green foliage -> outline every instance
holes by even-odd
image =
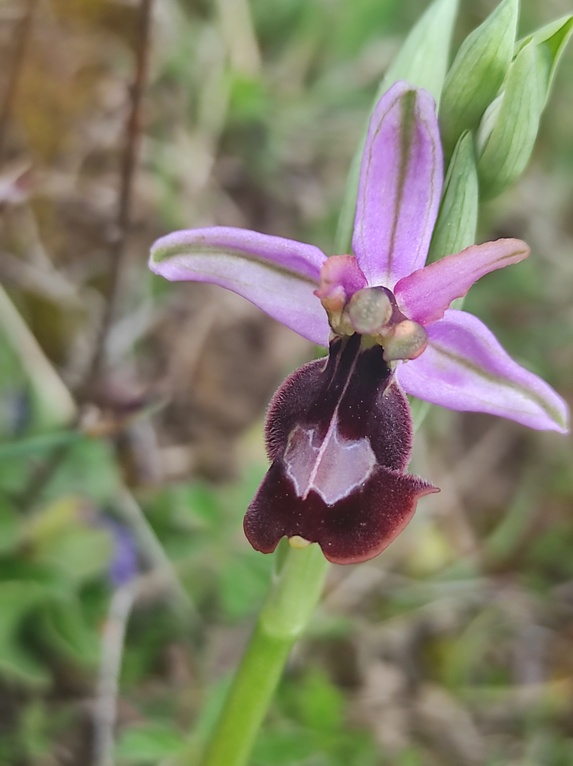
[[[22,533],[18,515],[15,509],[7,498],[0,496],[0,555],[7,553],[17,548]]]
[[[240,123],[254,123],[265,119],[270,106],[270,99],[265,91],[264,84],[261,80],[248,77],[234,73],[229,84],[230,119]]]
[[[172,759],[178,756],[185,746],[185,741],[180,731],[174,726],[167,723],[155,722],[128,729],[124,732],[118,741],[115,753],[119,763],[126,766],[156,766],[165,759]]]
[[[37,658],[36,649],[40,647],[81,665],[95,665],[98,653],[98,643],[93,631],[96,625],[87,623],[84,607],[79,599],[82,587],[105,571],[110,558],[110,539],[105,532],[85,526],[75,515],[77,502],[68,501],[52,507],[19,525],[18,534],[13,536],[13,545],[0,555],[0,676],[25,685],[46,686],[50,677],[49,669]]]
[[[27,414],[26,429],[30,435],[13,440],[6,438],[17,424],[7,418],[2,422],[4,437],[0,450],[0,685],[8,684],[24,693],[46,694],[54,687],[56,670],[62,663],[88,678],[95,668],[99,655],[98,627],[107,598],[106,592],[89,592],[89,586],[105,577],[112,549],[109,532],[97,527],[93,504],[112,493],[116,472],[107,445],[81,438],[76,432],[66,431],[41,433],[43,418],[32,405]],[[0,734],[0,753],[14,751],[14,756],[8,763],[16,763],[21,748],[33,764],[49,751],[57,716],[42,704],[41,696],[23,708],[17,723],[8,735]],[[62,446],[69,447],[69,456],[33,511],[22,508],[18,494],[27,487],[40,463]],[[18,384],[21,371],[17,366],[11,369],[14,385]]]
[[[272,560],[268,557],[257,556],[254,551],[249,551],[242,554],[236,554],[222,571],[218,586],[222,612],[229,620],[241,620],[253,612],[253,605],[261,603],[268,589]]]
[[[310,670],[302,679],[287,679],[280,690],[277,703],[278,711],[267,731],[263,732],[255,748],[252,763],[256,766],[287,766],[292,763],[322,766],[343,766],[351,761],[370,766],[375,766],[377,762],[376,746],[367,732],[346,726],[344,720],[344,699],[342,694],[322,672]]]

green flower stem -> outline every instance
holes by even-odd
[[[211,736],[201,766],[242,766],[247,763],[255,738],[268,709],[292,646],[304,632],[322,592],[328,564],[318,545],[314,544],[300,549],[289,548],[261,611],[255,628],[229,692],[219,719]]]

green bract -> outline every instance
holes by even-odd
[[[443,197],[430,248],[429,261],[433,261],[448,255],[462,250],[475,242],[478,212],[478,182],[473,143],[470,133],[466,131],[461,136],[456,146],[449,165],[444,185]]]
[[[477,139],[479,160],[478,169],[480,184],[480,195],[484,198],[495,197],[511,185],[523,173],[531,154],[538,130],[540,118],[546,103],[559,60],[568,41],[573,33],[573,15],[568,15],[539,29],[516,44],[516,55],[511,65],[502,89],[497,98],[489,106],[481,121]]]
[[[495,97],[509,69],[513,55],[519,4],[518,0],[504,0],[484,22],[466,38],[459,50],[445,80],[440,111],[440,121],[443,143],[446,156],[450,154],[462,132],[467,129],[474,129],[488,106]]]
[[[538,63],[539,71],[541,76],[543,108],[547,100],[558,63],[567,43],[573,34],[573,15],[572,13],[542,27],[517,43],[516,48],[516,54],[528,43],[533,40],[539,52]]]
[[[503,92],[491,106],[484,118],[478,134],[478,173],[480,185],[480,196],[485,199],[495,197],[511,185],[521,174],[526,166],[532,151],[537,133],[543,105],[541,94],[538,50],[534,42],[530,41],[520,51],[510,68]]]

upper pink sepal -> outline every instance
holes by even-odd
[[[426,259],[439,207],[443,180],[443,159],[434,101],[427,91],[414,89],[405,82],[399,82],[387,91],[378,102],[371,118],[361,165],[352,248],[370,285],[381,285],[392,288],[398,280],[422,266]]]

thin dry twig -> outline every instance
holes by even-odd
[[[134,175],[137,161],[141,132],[141,109],[148,65],[151,18],[153,0],[141,0],[137,38],[136,65],[134,80],[131,90],[131,105],[126,126],[125,145],[121,169],[120,189],[114,239],[111,248],[110,282],[100,329],[83,387],[93,387],[97,382],[105,362],[107,340],[122,295],[126,253],[125,248],[129,227]]]
[[[121,667],[125,637],[128,622],[137,594],[137,580],[116,590],[111,600],[109,612],[103,629],[101,643],[101,658],[93,721],[94,730],[93,749],[93,766],[114,766],[115,727],[117,714],[117,701],[118,683]]]
[[[133,534],[142,559],[158,577],[163,577],[177,599],[177,605],[180,610],[180,615],[186,620],[198,618],[195,606],[182,584],[172,563],[169,559],[156,535],[135,498],[126,487],[119,487],[117,493],[117,500],[115,508],[119,516]]]
[[[93,717],[93,735],[92,758],[93,766],[114,766],[115,733],[117,718],[117,701],[127,626],[133,610],[139,603],[162,598],[166,589],[171,589],[174,583],[170,573],[172,569],[171,563],[166,560],[166,568],[155,567],[150,572],[142,574],[115,590],[111,600],[107,617],[102,631],[100,660]],[[190,609],[195,609],[185,593],[184,598]],[[191,610],[185,617],[190,616]]]

